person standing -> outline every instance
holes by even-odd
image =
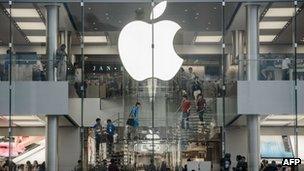
[[[206,110],[206,101],[203,96],[203,94],[198,94],[196,100],[197,98],[196,103],[196,109],[198,110],[196,110],[199,116],[200,121],[203,122],[203,116]]]
[[[187,95],[183,95],[183,98],[181,104],[182,117],[182,121],[181,123],[182,129],[189,129],[189,118],[190,114],[191,104],[190,100],[189,100]]]
[[[224,159],[223,157],[220,161],[220,165],[221,171],[229,171],[231,166],[231,161],[230,157],[231,159],[231,154],[227,153],[226,153],[224,157]]]
[[[115,161],[115,159],[111,159],[111,161],[109,162],[111,162],[109,166],[108,167],[108,171],[119,171],[119,169]]]
[[[287,56],[283,61],[282,59],[282,64],[283,76],[283,80],[289,80],[290,79],[289,76],[289,69],[291,62],[289,58]]]
[[[113,149],[114,137],[116,129],[116,128],[110,119],[108,119],[107,122],[107,126],[106,130],[107,136],[108,148],[108,152],[111,156],[112,155]]]
[[[95,140],[96,156],[96,160],[99,160],[99,154],[100,156],[99,152],[102,141],[102,129],[101,120],[102,119],[98,118],[97,117],[95,125],[93,127],[94,132],[95,136]]]
[[[57,70],[56,77],[57,75],[57,80],[65,80],[66,71],[65,70],[65,61],[68,56],[66,52],[65,53],[66,46],[65,44],[61,44],[57,50],[56,51],[56,61],[54,62],[54,66]]]

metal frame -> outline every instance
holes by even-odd
[[[85,0],[85,3],[94,2],[103,3],[107,2],[105,3],[149,3],[152,1],[150,0]],[[52,3],[56,2],[60,3],[67,2],[74,3],[72,2],[77,2],[79,3],[83,1],[81,0],[14,0],[14,2],[23,3],[34,3],[32,2],[39,3]],[[264,3],[271,2],[290,2],[290,0],[289,1],[287,0],[225,0],[226,3],[240,2],[253,3],[259,3],[266,2]],[[166,0],[169,2],[203,2],[216,3],[220,3],[224,0]],[[7,2],[10,0],[0,0],[0,2]],[[157,0],[157,2],[159,1],[163,1],[161,0]],[[302,1],[304,0],[300,0]]]

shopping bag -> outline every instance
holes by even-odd
[[[126,123],[127,125],[134,126],[134,119],[133,118],[129,118]]]

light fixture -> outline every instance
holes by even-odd
[[[259,41],[262,42],[272,42],[276,36],[277,35],[260,35],[259,37]]]
[[[282,29],[287,23],[287,21],[264,21],[260,22],[260,29]]]
[[[15,125],[22,126],[45,126],[45,123],[44,123],[40,121],[15,121],[13,122]]]
[[[20,28],[20,29],[25,30],[46,30],[46,27],[44,23],[42,22],[16,22],[17,24]]]
[[[294,8],[269,8],[264,17],[292,17],[294,14]]]
[[[263,121],[261,124],[261,125],[266,126],[282,126],[290,124],[290,121]]]
[[[222,36],[197,36],[195,40],[196,43],[211,43],[220,42],[222,38]]]
[[[40,17],[36,9],[20,8],[13,8],[11,9],[12,13],[11,16],[15,18],[40,18]],[[6,9],[7,12],[10,13],[10,9]]]
[[[27,36],[27,37],[31,43],[45,43],[46,41],[46,36]]]
[[[84,43],[106,43],[107,41],[106,36],[84,36]]]
[[[265,119],[270,120],[293,120],[297,117],[294,115],[270,115]],[[298,120],[300,120],[304,118],[304,116],[298,116]]]

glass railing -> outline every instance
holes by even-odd
[[[14,54],[11,59],[12,64],[10,64],[10,55],[0,55],[0,81],[9,81],[10,70],[11,72],[11,77],[12,81],[49,81],[48,74],[48,67],[51,66],[53,71],[54,80],[59,81],[66,81],[69,79],[73,78],[72,76],[74,68],[68,61],[60,60],[53,60],[41,59],[42,57],[37,55],[29,54],[24,54],[20,55]]]
[[[261,58],[257,60],[248,60],[238,61],[239,63],[243,63],[244,65],[244,71],[235,71],[239,74],[241,73],[239,72],[244,72],[242,73],[244,76],[244,80],[246,80],[246,76],[247,70],[248,65],[252,65],[253,67],[257,67],[257,76],[259,81],[264,81],[285,80],[293,80],[294,78],[294,64],[295,66],[294,60],[290,58],[278,59]],[[297,79],[302,80],[304,80],[304,59],[298,59],[296,63],[297,65]],[[229,72],[226,74],[234,74]],[[237,80],[237,75],[236,78]]]

